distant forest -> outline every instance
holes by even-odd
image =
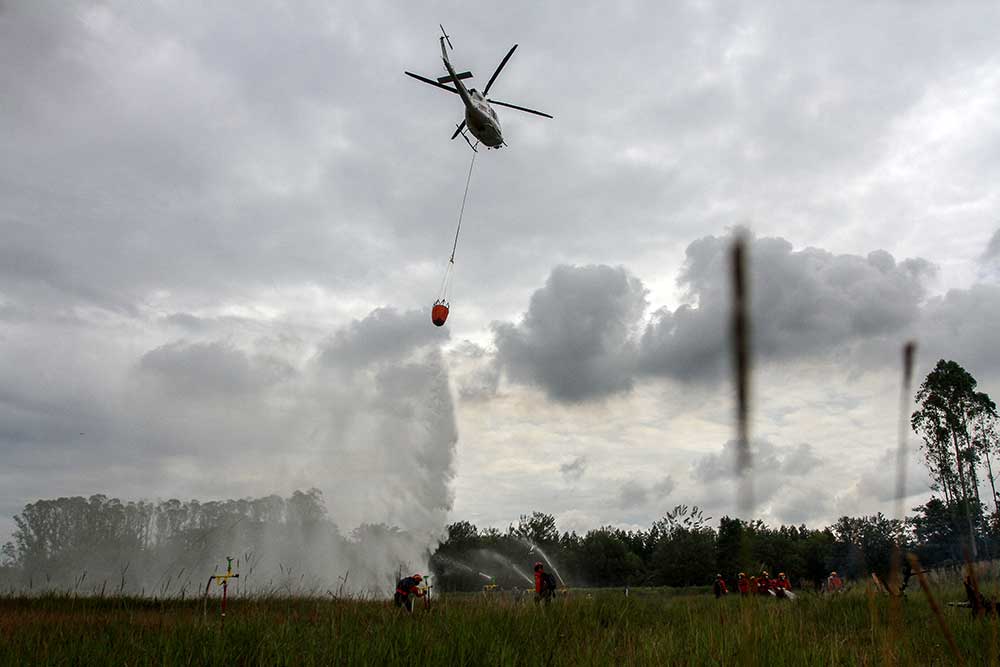
[[[992,464],[998,453],[996,406],[967,371],[954,362],[941,360],[920,386],[911,422],[937,494],[902,521],[881,515],[842,518],[824,529],[790,526],[769,527],[762,522],[723,517],[716,524],[697,507],[678,505],[645,530],[627,531],[606,525],[581,534],[559,531],[554,516],[539,512],[523,515],[504,530],[478,527],[466,521],[451,524],[434,553],[420,552],[427,539],[387,525],[362,525],[345,536],[329,517],[319,490],[297,491],[290,496],[208,502],[189,501],[125,502],[99,495],[36,501],[15,517],[14,538],[3,546],[0,585],[6,589],[42,588],[120,590],[157,595],[192,595],[228,554],[240,558],[245,584],[260,592],[335,594],[344,590],[376,594],[391,590],[396,575],[429,562],[438,590],[477,590],[492,584],[507,588],[531,586],[531,563],[546,562],[566,585],[616,587],[641,585],[696,586],[709,584],[717,572],[732,581],[738,573],[785,572],[797,588],[817,587],[833,569],[850,578],[886,574],[894,543],[916,554],[925,568],[958,565],[968,559],[994,559],[1000,548],[1000,506]],[[993,499],[982,497],[987,485]]]
[[[36,501],[17,516],[13,540],[4,545],[0,582],[3,588],[123,591],[153,595],[197,595],[204,576],[218,570],[227,554],[241,558],[244,578],[258,570],[256,592],[324,594],[337,591],[336,578],[331,576],[331,563],[364,582],[363,591],[376,594],[391,589],[394,572],[420,567],[415,563],[397,562],[366,572],[364,565],[390,541],[405,543],[410,537],[402,530],[382,525],[366,525],[344,537],[326,514],[321,495],[313,489],[290,496],[201,503],[197,501],[129,502],[98,496]],[[737,572],[786,572],[797,588],[818,586],[833,569],[853,579],[875,572],[884,578],[895,541],[917,554],[926,568],[963,563],[966,533],[964,514],[935,497],[902,522],[881,516],[843,517],[829,528],[777,527],[725,517],[713,526],[697,507],[677,506],[645,531],[627,531],[608,526],[584,533],[559,532],[554,516],[534,511],[503,531],[459,521],[448,526],[446,538],[428,558],[438,590],[479,590],[485,585],[526,588],[532,584],[531,569],[533,562],[551,563],[565,585],[615,587],[643,585],[692,586],[709,584],[717,572],[733,580]],[[992,557],[1000,546],[995,514],[976,522],[978,557]]]

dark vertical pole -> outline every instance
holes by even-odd
[[[911,403],[911,386],[916,344],[911,341],[904,344],[902,357],[903,369],[900,396],[898,433],[895,516],[898,521],[902,522],[904,518],[903,500],[905,495],[907,459],[908,449],[907,445],[910,426],[909,416]],[[903,545],[899,543],[904,536],[900,535],[893,547],[891,558],[888,586],[890,597],[890,632],[886,637],[883,649],[883,661],[887,664],[898,664],[898,654],[894,648],[898,646],[903,630],[903,621],[901,604],[902,588],[902,553]]]
[[[749,439],[750,367],[750,327],[747,314],[749,302],[748,296],[746,246],[744,238],[738,236],[733,244],[731,261],[732,275],[732,295],[731,336],[734,368],[736,397],[737,437],[737,459],[736,464],[739,481],[738,501],[740,509],[747,519],[753,510],[752,476],[751,472],[752,464]]]

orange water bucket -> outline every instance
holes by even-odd
[[[436,304],[432,307],[431,318],[434,325],[439,327],[445,324],[449,313],[449,309],[447,305],[440,303],[434,303]]]

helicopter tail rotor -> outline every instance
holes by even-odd
[[[443,38],[447,43],[449,47],[453,50],[454,48],[451,42],[449,37],[444,29],[442,24],[439,24],[443,37]]]

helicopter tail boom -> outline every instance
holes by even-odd
[[[461,79],[468,78],[457,74],[451,64],[447,54],[447,50],[445,44],[447,40],[449,47],[451,45],[446,35],[440,38],[440,43],[443,62],[448,73],[448,80],[453,83],[467,108],[471,108],[473,104],[469,94],[465,86],[461,83]]]

